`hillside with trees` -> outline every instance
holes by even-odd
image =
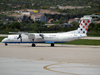
[[[17,9],[27,8],[36,9],[42,9],[40,8],[49,9],[50,7],[51,6],[58,6],[56,5],[63,6],[88,6],[95,7],[93,6],[100,7],[100,1],[98,0],[0,0],[0,10],[6,10],[10,9],[8,10]]]
[[[7,11],[15,10],[28,9],[39,9],[37,10],[42,9],[46,9],[59,12],[61,13],[65,13],[71,16],[74,16],[72,15],[77,16],[87,15],[88,14],[89,15],[95,13],[100,13],[100,1],[98,0],[0,0],[0,12]],[[79,8],[73,9],[66,9],[62,10],[64,9],[59,9],[58,6],[88,6],[83,8],[77,9]],[[51,7],[56,7],[53,9],[49,7]],[[91,7],[88,7],[89,6]]]
[[[48,10],[60,12],[61,14],[44,14],[46,15],[48,19],[54,19],[54,22],[53,23],[57,24],[61,24],[65,22],[68,22],[69,19],[72,18],[78,17],[79,18],[83,16],[84,15],[90,15],[94,13],[100,13],[100,0],[0,0],[0,19],[8,17],[8,16],[3,13],[6,11],[18,10],[25,9],[38,9],[36,10],[44,9],[48,9]],[[19,22],[21,23],[15,22],[8,22],[4,24],[2,20],[0,20],[0,28],[1,32],[0,33],[8,33],[10,31],[21,31],[36,32],[40,32],[38,33],[45,32],[60,32],[73,30],[77,28],[78,26],[77,22],[76,24],[75,22],[75,26],[69,28],[58,26],[49,27],[49,28],[43,25],[46,23],[42,22],[27,21]],[[99,24],[94,23],[90,25],[89,29],[90,33],[99,33],[100,36],[100,24]],[[79,8],[71,9],[59,9],[58,5],[59,6],[91,6],[89,7],[80,8],[78,9]],[[56,7],[53,9],[49,7],[51,7]],[[64,12],[65,14],[64,16],[63,14]],[[56,21],[57,20],[59,21]]]

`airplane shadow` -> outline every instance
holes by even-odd
[[[34,47],[31,46],[31,44],[8,44],[8,46],[13,46],[11,47],[16,46],[21,47],[25,47],[38,48],[38,47],[41,48],[39,47],[43,48],[41,47],[50,48],[58,48],[58,47],[62,48],[66,47],[67,48],[84,48],[88,47],[89,49],[89,47],[93,48],[97,48],[98,47],[94,47],[85,45],[71,45],[59,44],[55,44],[55,46],[53,47],[50,46],[50,44],[36,44],[36,46]],[[100,47],[99,46],[99,48],[100,48]]]
[[[57,45],[56,47],[56,45],[53,47],[45,45],[47,46],[35,45],[37,46],[33,47],[30,45],[21,45],[19,46],[26,47],[39,48],[37,47],[41,48],[45,47],[46,48],[59,48],[57,47],[61,48],[65,48],[63,47],[70,48],[75,48],[79,47],[83,47],[85,46],[73,45],[75,46],[71,45],[70,46],[68,45],[63,45],[65,46],[61,45],[62,46],[58,45],[60,46]]]

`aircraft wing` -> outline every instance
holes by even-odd
[[[20,35],[21,36],[23,34],[27,35],[30,40],[33,39],[44,39],[44,35],[40,33],[34,33],[22,32],[8,32],[11,33],[15,33]]]

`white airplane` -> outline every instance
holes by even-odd
[[[32,33],[18,32],[19,35],[8,35],[8,37],[4,38],[2,41],[3,44],[4,42],[6,46],[8,43],[32,43],[32,47],[35,47],[35,43],[51,43],[51,46],[54,46],[54,43],[63,43],[71,41],[82,38],[87,36],[87,32],[89,25],[91,22],[92,18],[90,17],[85,17],[81,18],[81,21],[77,30],[69,31],[70,32],[56,33]]]

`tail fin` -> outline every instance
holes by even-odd
[[[90,23],[91,23],[92,18],[90,17],[83,17],[82,19],[81,17],[81,22],[77,30],[76,31],[77,34],[86,34]]]

